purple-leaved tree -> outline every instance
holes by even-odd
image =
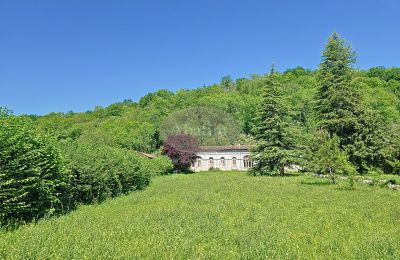
[[[184,171],[188,170],[191,165],[195,160],[196,154],[199,148],[199,144],[196,138],[190,135],[184,134],[178,134],[176,135],[172,135],[167,138],[163,145],[163,154],[168,156],[171,159],[176,170],[180,171]]]

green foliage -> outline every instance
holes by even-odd
[[[276,74],[273,67],[271,75],[253,75],[235,80],[228,76],[223,77],[221,83],[190,90],[179,90],[175,92],[162,90],[146,95],[137,102],[126,100],[104,107],[98,106],[91,111],[80,113],[53,113],[43,116],[14,117],[11,110],[0,106],[0,217],[2,222],[11,220],[24,221],[72,209],[81,203],[92,203],[145,187],[149,182],[150,176],[170,174],[172,167],[171,160],[161,155],[152,160],[142,157],[137,151],[152,153],[160,150],[162,142],[168,135],[182,132],[197,136],[203,145],[223,145],[241,143],[256,144],[254,155],[255,165],[252,174],[283,174],[286,166],[308,159],[303,155],[308,147],[312,152],[309,164],[315,172],[324,173],[330,172],[350,175],[349,185],[353,186],[354,165],[359,173],[376,172],[400,174],[400,68],[375,67],[365,71],[354,69],[355,55],[350,46],[336,33],[330,37],[323,54],[322,61],[317,71],[299,67],[287,70],[282,74]],[[317,134],[318,140],[313,142],[312,135],[321,128],[329,133]],[[60,157],[65,157],[68,166],[66,170]],[[61,156],[55,146],[62,148]]]
[[[345,174],[353,176],[356,171],[354,167],[349,163],[347,154],[339,148],[340,142],[339,138],[335,135],[331,136],[328,132],[324,131],[320,131],[315,134],[315,139],[311,148],[311,152],[309,156],[309,168],[317,174],[326,174],[330,176],[333,183],[336,183],[336,174]]]
[[[368,76],[373,77],[377,77],[386,81],[395,80],[400,81],[400,68],[386,68],[381,66],[379,67],[374,67],[369,69],[367,73]]]
[[[297,77],[302,76],[310,75],[314,72],[309,69],[306,69],[302,67],[297,67],[292,69],[288,69],[283,73],[286,74],[291,74]]]
[[[317,77],[319,87],[317,95],[317,113],[320,120],[319,124],[322,128],[327,130],[331,134],[336,134],[340,139],[342,147],[352,143],[352,139],[359,127],[358,117],[360,112],[360,95],[351,83],[351,66],[355,61],[355,55],[351,48],[338,34],[334,33],[329,39],[324,51],[322,61],[319,68]]]
[[[166,156],[160,155],[159,155],[152,159],[144,158],[143,157],[141,164],[142,167],[147,169],[148,173],[149,171],[152,176],[164,175],[168,175],[172,173],[174,168],[171,159]]]
[[[383,148],[379,151],[379,155],[383,162],[380,168],[384,170],[385,173],[400,174],[400,124],[395,124],[397,125],[392,125],[386,128],[384,134],[383,139]]]
[[[144,107],[148,106],[159,98],[164,99],[169,99],[174,96],[174,93],[168,90],[160,90],[154,93],[150,93],[146,95],[140,99],[139,104],[140,107]]]
[[[383,122],[376,119],[376,114],[366,106],[360,93],[357,89],[354,80],[354,74],[350,66],[355,62],[355,54],[350,47],[338,34],[334,33],[329,39],[327,44],[323,53],[323,58],[319,68],[317,77],[319,86],[317,97],[317,104],[316,109],[319,121],[319,126],[333,135],[337,135],[340,141],[340,148],[345,150],[349,156],[350,162],[354,164],[359,172],[363,173],[367,172],[370,166],[376,164],[373,157],[381,147],[379,143],[379,131]]]
[[[55,138],[59,140],[77,140],[82,133],[82,128],[79,127],[77,123],[74,119],[75,115],[70,113],[66,114],[58,113],[51,113],[43,117],[37,118],[38,128],[45,133],[51,135]]]
[[[292,157],[294,144],[288,132],[290,129],[287,120],[288,113],[282,90],[282,85],[280,81],[280,77],[276,74],[271,74],[267,79],[263,95],[263,100],[260,106],[255,130],[255,138],[257,142],[256,148],[254,149],[252,158],[254,164],[251,173],[255,175],[274,175],[278,174],[283,175],[286,167],[293,163],[293,159]]]
[[[159,134],[154,124],[147,122],[141,122],[130,117],[130,115],[125,115],[127,116],[109,118],[99,123],[93,123],[85,125],[79,140],[90,143],[106,144],[110,146],[131,149],[144,152],[151,152],[160,146]]]
[[[230,91],[234,90],[235,86],[235,84],[231,77],[228,75],[223,77],[222,77],[220,85],[225,89],[223,90]]]
[[[80,142],[76,143],[66,143],[62,145],[62,151],[65,157],[71,177],[69,185],[70,201],[70,207],[73,208],[78,204],[82,203],[86,204],[100,202],[110,197],[114,197],[133,190],[145,188],[149,183],[151,174],[150,169],[142,166],[140,157],[133,152],[128,150],[115,148],[103,145],[93,144]]]
[[[107,201],[101,205],[80,207],[76,212],[57,218],[41,221],[34,225],[27,225],[13,232],[0,233],[0,259],[7,259],[160,259],[397,259],[400,254],[400,229],[398,225],[400,208],[400,193],[392,190],[364,185],[356,185],[357,189],[350,192],[335,185],[312,185],[300,184],[306,177],[283,178],[263,177],[250,177],[243,173],[233,172],[206,172],[201,174],[164,176],[155,178],[151,186],[145,190]]]
[[[332,34],[324,51],[321,64],[318,70],[312,70],[299,67],[286,70],[283,74],[275,75],[279,80],[279,91],[285,112],[282,121],[285,136],[295,144],[295,156],[299,156],[304,160],[304,151],[309,147],[311,138],[315,131],[322,129],[338,136],[340,141],[340,148],[348,154],[350,162],[357,167],[358,172],[364,174],[373,169],[379,169],[387,173],[399,173],[399,145],[396,141],[396,134],[392,130],[400,121],[400,81],[398,76],[399,68],[372,68],[367,71],[354,69],[355,55],[350,46],[338,34]],[[266,83],[271,76],[251,74],[248,78],[233,79],[229,76],[223,77],[220,83],[193,89],[182,89],[175,92],[163,90],[147,94],[136,103],[130,100],[115,103],[107,107],[97,107],[92,111],[81,113],[53,113],[33,119],[44,133],[52,135],[61,142],[76,141],[152,153],[160,150],[162,142],[169,133],[183,132],[201,136],[200,140],[203,145],[221,145],[239,143],[252,139],[242,138],[255,134],[252,130],[257,128],[259,114],[257,109],[262,101]],[[205,113],[199,117],[197,107],[204,107]]]
[[[58,151],[52,143],[50,139],[38,132],[30,119],[26,117],[18,117],[13,116],[0,118],[0,224],[5,223],[27,221],[50,215],[61,208],[62,204],[59,193],[65,183],[66,177],[65,170]]]
[[[188,134],[195,137],[199,141],[201,145],[226,145],[235,144],[240,135],[239,123],[229,114],[215,108],[207,107],[195,107],[177,111],[168,116],[162,123],[160,127],[160,136],[162,140],[166,140],[169,136],[179,134]]]
[[[0,107],[0,118],[3,117],[9,116],[13,114],[12,110],[11,110],[6,107]]]

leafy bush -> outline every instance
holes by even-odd
[[[339,148],[339,138],[335,135],[331,136],[328,132],[324,131],[316,132],[315,137],[314,143],[311,149],[312,150],[310,156],[309,166],[315,173],[320,174],[329,174],[329,175],[334,183],[336,182],[335,178],[335,174],[345,174],[349,175],[350,180],[356,171],[353,165],[349,163],[347,154]],[[354,184],[350,183],[351,187]]]
[[[20,117],[11,116],[7,117],[0,117],[0,224],[14,222],[27,221],[49,215],[53,214],[56,210],[61,208],[60,191],[64,187],[66,176],[64,167],[59,152],[48,137],[41,134],[36,130],[31,120],[26,117]]]
[[[151,175],[155,174],[159,175],[166,174],[172,170],[172,161],[163,155],[152,160],[146,159],[126,149],[69,140],[59,143],[58,149],[51,139],[38,130],[30,119],[26,117],[2,116],[0,120],[0,224],[15,222],[28,221],[58,212],[64,212],[72,210],[82,203],[86,204],[100,202],[110,197],[114,197],[133,190],[145,188],[149,183]]]
[[[167,175],[172,173],[174,168],[171,159],[166,156],[164,156],[160,155],[152,159],[144,158],[142,160],[142,168],[144,168],[148,171],[149,171],[151,175],[155,176],[160,175]]]
[[[194,162],[197,150],[198,150],[198,143],[197,139],[192,136],[184,134],[180,134],[174,135],[168,137],[164,143],[163,150],[163,154],[167,155],[171,159],[174,166],[176,170],[183,171],[187,171],[193,162]]]
[[[104,201],[107,198],[116,196],[133,190],[145,188],[150,183],[150,171],[141,165],[141,160],[139,156],[127,150],[78,142],[79,143],[71,143],[64,145],[63,149],[71,177],[69,185],[70,199],[70,207],[74,207],[81,202],[85,204]]]

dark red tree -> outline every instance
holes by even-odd
[[[179,134],[175,135],[172,135],[167,138],[163,145],[163,154],[168,156],[171,159],[176,170],[180,171],[184,171],[188,170],[191,165],[195,161],[196,157],[196,153],[199,148],[199,144],[196,138],[190,135],[184,134]]]

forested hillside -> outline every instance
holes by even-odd
[[[224,77],[219,84],[192,89],[179,90],[175,93],[167,90],[162,90],[146,95],[137,102],[133,102],[129,100],[113,104],[107,107],[97,107],[92,111],[81,113],[52,113],[35,119],[39,127],[47,133],[51,133],[59,140],[76,140],[123,148],[150,153],[157,153],[162,143],[164,136],[163,132],[171,128],[171,115],[191,110],[186,108],[214,108],[224,111],[233,117],[234,121],[224,122],[230,130],[238,126],[240,135],[235,132],[223,132],[225,136],[233,135],[216,144],[243,143],[249,143],[253,142],[254,127],[257,116],[257,111],[261,101],[263,89],[267,83],[269,74],[262,75],[253,75],[249,78],[242,78],[233,80],[229,77]],[[396,145],[400,119],[400,69],[372,68],[366,71],[355,69],[351,71],[352,76],[351,83],[359,93],[363,108],[371,118],[378,120],[384,134],[380,137],[385,139],[382,145],[388,149],[398,149],[390,145]],[[319,126],[315,111],[317,88],[317,70],[308,70],[298,67],[277,74],[277,78],[280,82],[285,103],[290,114],[290,125],[298,146],[308,147],[312,141],[313,133]],[[203,137],[202,144],[214,144],[212,140]],[[203,113],[194,111],[186,115],[196,117]],[[210,122],[216,118],[206,117]],[[209,133],[208,138],[212,139],[213,135]],[[380,151],[384,153],[390,151]]]
[[[265,75],[253,75],[249,78],[241,78],[233,81],[230,77],[224,77],[220,83],[191,90],[187,89],[179,90],[175,93],[167,90],[161,90],[144,96],[137,103],[129,100],[112,104],[107,107],[97,107],[93,110],[82,113],[51,113],[47,115],[34,118],[41,129],[56,136],[60,140],[65,139],[82,140],[146,152],[156,152],[161,145],[160,134],[160,127],[164,119],[172,112],[192,107],[214,107],[229,113],[238,121],[242,135],[251,135],[258,106],[260,102],[262,89],[269,75]],[[352,71],[353,75],[353,83],[359,91],[367,107],[373,111],[384,120],[388,129],[400,123],[400,69],[373,68],[366,71],[356,69]],[[314,99],[317,89],[316,71],[299,68],[289,69],[279,74],[286,100],[295,121],[303,132],[307,133],[311,129],[316,128],[315,116],[312,109],[315,104]]]

